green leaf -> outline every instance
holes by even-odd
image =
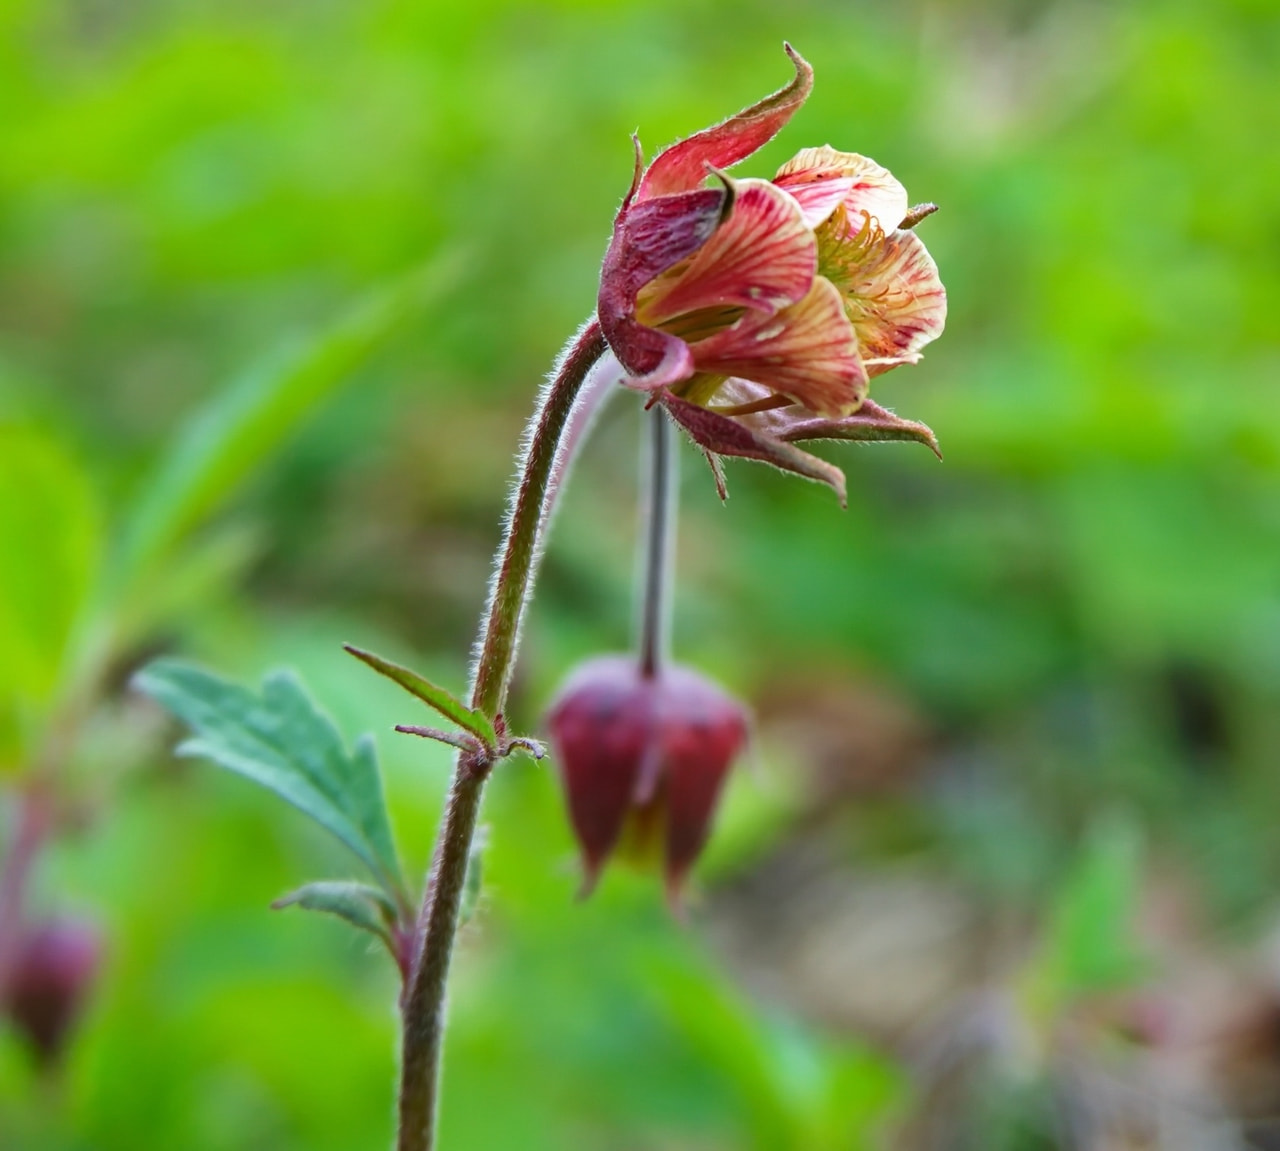
[[[147,582],[144,595],[136,594],[115,605],[113,624],[116,651],[144,645],[157,634],[182,626],[196,612],[206,610],[237,587],[250,566],[262,553],[266,544],[259,525],[236,519],[214,525],[186,543],[164,562],[162,579]]]
[[[316,708],[293,673],[279,670],[265,677],[261,696],[188,663],[161,658],[134,675],[134,686],[160,703],[191,727],[196,735],[180,744],[177,754],[207,758],[266,787],[325,827],[362,860],[399,907],[407,904],[384,801],[372,738],[362,737],[348,754],[332,721]]]
[[[447,258],[360,303],[326,329],[275,354],[221,392],[191,418],[145,484],[125,533],[126,545],[118,578],[125,587],[148,571],[182,538],[206,517],[295,430],[305,416],[348,379],[409,318],[417,314],[458,279],[458,258]]]
[[[433,684],[412,670],[350,645],[344,645],[345,650],[379,673],[388,678],[459,726],[477,736],[491,748],[496,747],[497,737],[491,721],[480,712],[467,706],[445,689]]]
[[[1132,821],[1114,815],[1096,821],[1087,834],[1079,856],[1059,891],[1049,919],[1044,950],[1032,972],[1032,987],[1042,1005],[1052,1010],[1078,996],[1121,989],[1135,984],[1149,968],[1138,946],[1135,927],[1141,892],[1141,836]]]
[[[45,434],[27,425],[0,424],[0,712],[16,713],[21,706],[44,703],[58,684],[66,649],[94,578],[99,551],[99,517],[94,490],[75,459]]]
[[[399,921],[396,906],[381,889],[353,881],[320,881],[307,884],[272,903],[272,908],[278,910],[293,906],[334,915],[361,929],[381,938],[395,957],[396,949],[394,931]]]
[[[656,950],[643,958],[645,982],[662,1012],[704,1066],[710,1067],[732,1089],[750,1124],[753,1148],[795,1146],[795,1117],[781,1076],[771,1037],[746,1000],[736,994],[705,965],[679,961]]]
[[[464,926],[470,922],[479,906],[483,880],[483,854],[487,845],[487,835],[485,829],[481,828],[476,833],[469,852],[459,912],[459,927]]]

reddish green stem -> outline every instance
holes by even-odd
[[[493,763],[481,753],[466,752],[459,754],[420,914],[414,958],[403,998],[403,1039],[397,1151],[429,1151],[434,1146],[447,979],[467,870],[484,784]],[[531,424],[504,539],[495,561],[495,577],[479,633],[471,705],[493,719],[502,711],[519,640],[521,624],[541,550],[541,538],[565,429],[584,381],[607,347],[595,320],[589,321],[566,347],[543,394]]]

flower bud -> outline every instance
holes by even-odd
[[[563,687],[548,717],[552,743],[566,795],[569,816],[584,857],[584,896],[594,887],[604,863],[622,839],[640,847],[656,842],[661,845],[669,900],[676,903],[684,877],[704,846],[725,775],[747,740],[748,722],[745,709],[710,681],[685,667],[667,666],[647,678],[631,656],[605,656],[580,665]]]
[[[83,920],[62,916],[28,924],[22,930],[4,993],[3,1009],[13,1023],[29,1040],[42,1062],[55,1062],[64,1049],[67,1038],[78,1019],[86,997],[98,973],[103,953],[99,929]]]

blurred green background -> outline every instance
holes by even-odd
[[[613,212],[628,181],[634,127],[652,151],[785,83],[787,38],[815,64],[816,92],[781,138],[740,170],[764,176],[801,146],[824,143],[872,155],[942,211],[921,228],[950,292],[949,330],[920,366],[879,380],[875,398],[938,431],[946,464],[916,446],[831,447],[851,480],[848,512],[817,487],[734,462],[723,508],[696,453],[685,459],[675,651],[752,702],[759,717],[755,758],[735,778],[685,927],[668,919],[655,878],[613,869],[591,903],[575,905],[576,867],[552,771],[521,760],[502,767],[487,797],[486,893],[456,961],[441,1143],[445,1151],[1026,1150],[1280,1147],[1280,343],[1280,8],[1273,0],[657,2],[0,0],[0,776],[9,846],[23,782],[54,769],[64,820],[31,877],[31,911],[92,918],[106,935],[106,964],[60,1067],[40,1069],[17,1030],[0,1028],[0,1147],[25,1150],[385,1148],[392,1132],[396,986],[391,966],[338,924],[266,906],[300,881],[349,871],[337,847],[248,783],[168,753],[178,731],[124,683],[156,651],[177,651],[248,681],[293,665],[348,736],[376,731],[397,833],[412,875],[424,867],[449,770],[445,752],[389,733],[413,706],[340,652],[345,639],[402,657],[460,689],[519,432],[550,357],[590,307]],[[556,521],[513,695],[514,715],[529,729],[575,660],[629,642],[639,404],[621,396],[600,421]]]

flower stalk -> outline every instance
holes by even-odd
[[[447,979],[483,789],[494,760],[485,750],[460,752],[425,890],[411,967],[402,1002],[403,1038],[397,1151],[429,1151],[434,1146]],[[522,621],[540,553],[553,476],[560,473],[562,438],[581,388],[606,347],[599,325],[594,319],[583,326],[563,351],[532,419],[504,538],[495,559],[495,577],[478,636],[471,706],[496,721],[501,714],[514,663]]]
[[[675,494],[677,458],[673,450],[669,417],[661,407],[655,406],[649,413],[649,442],[647,486],[642,527],[642,592],[639,645],[641,673],[648,680],[655,677],[666,657],[669,637],[672,546],[676,508]]]

